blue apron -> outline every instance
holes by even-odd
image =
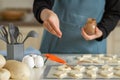
[[[106,40],[103,40],[99,42],[95,40],[87,41],[82,37],[81,33],[81,29],[84,25],[86,22],[87,18],[95,18],[97,21],[98,22],[100,21],[104,12],[105,2],[105,0],[54,0],[53,11],[58,15],[60,22],[60,29],[62,32],[62,38],[59,38],[49,33],[48,31],[44,30],[44,33],[41,47],[40,51],[43,53],[48,53],[46,52],[53,53],[81,53],[79,54],[89,53],[93,54],[106,53]]]

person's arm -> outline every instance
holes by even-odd
[[[39,20],[40,23],[44,23],[43,22],[40,17],[41,11],[46,8],[48,9],[52,9],[53,4],[53,0],[34,0],[33,7],[33,11],[34,15],[38,22]]]
[[[37,20],[38,21],[43,24],[43,26],[47,31],[56,36],[60,38],[62,37],[62,33],[59,27],[59,20],[57,15],[51,10],[54,3],[54,1],[52,0],[34,0],[33,9],[34,15]]]
[[[106,0],[105,12],[104,13],[102,20],[101,19],[100,23],[97,24],[98,28],[103,32],[103,36],[97,39],[96,40],[100,41],[106,38],[115,27],[120,19],[120,0]]]

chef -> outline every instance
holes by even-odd
[[[81,54],[88,53],[97,54],[102,53],[106,53],[106,38],[115,27],[117,24],[120,18],[120,0],[34,0],[33,9],[34,14],[36,19],[41,23],[42,23],[45,29],[44,31],[43,38],[40,50],[43,53],[83,53]],[[83,27],[85,25],[86,21],[88,18],[92,18],[96,19],[97,23],[97,25],[95,29],[95,33],[91,35],[88,35],[85,31]]]

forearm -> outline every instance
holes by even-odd
[[[120,18],[120,0],[106,0],[105,12],[104,13],[103,17],[100,22],[101,23],[97,23],[99,24],[97,25],[99,29],[103,32],[103,36],[102,37],[97,39],[99,41],[107,37],[113,29],[114,29],[118,22]]]
[[[34,15],[38,22],[39,20],[40,23],[44,23],[43,22],[40,16],[43,9],[47,8],[48,9],[52,9],[53,3],[53,1],[51,0],[34,0],[33,7],[33,11]]]

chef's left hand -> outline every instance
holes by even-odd
[[[81,33],[85,40],[93,40],[99,38],[103,35],[102,31],[97,27],[95,29],[95,34],[91,35],[88,35],[84,30],[84,28],[82,28]]]

